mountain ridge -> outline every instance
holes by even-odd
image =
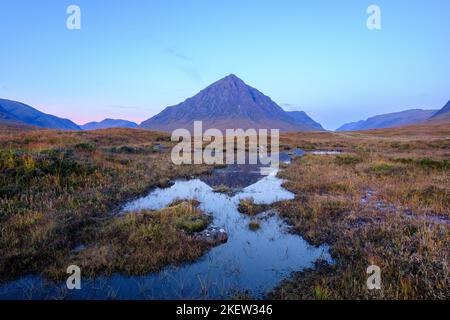
[[[15,116],[10,113],[0,105],[0,122],[7,122],[18,123],[21,121],[15,117]]]
[[[439,110],[434,114],[433,115],[429,120],[434,119],[446,117],[447,119],[450,114],[450,100],[449,100],[446,105]]]
[[[203,128],[217,128],[221,130],[237,128],[247,129],[251,128],[260,129],[270,129],[274,128],[286,131],[315,130],[312,126],[298,122],[294,119],[270,98],[258,90],[248,85],[234,74],[230,74],[208,86],[195,95],[176,105],[167,107],[161,112],[153,117],[142,122],[140,127],[150,129],[169,131],[179,128],[185,128],[192,131],[192,122],[200,119],[203,123]]]
[[[437,110],[411,109],[402,111],[384,114],[377,115],[370,117],[365,120],[347,123],[343,125],[336,129],[336,131],[347,131],[364,130],[377,129],[390,128],[407,125],[417,124],[423,122],[427,120],[435,114]]]
[[[80,126],[82,130],[95,130],[99,129],[118,128],[137,128],[138,124],[134,122],[126,120],[120,119],[116,119],[106,118],[99,122],[93,121]]]
[[[308,124],[315,129],[319,131],[324,131],[325,129],[323,128],[321,124],[315,121],[304,111],[286,111],[287,114],[296,121],[300,123],[304,123]]]
[[[0,118],[5,122],[17,123],[34,126],[42,128],[68,130],[80,130],[80,127],[73,122],[71,120],[44,113],[28,105],[21,102],[5,99],[0,99]]]

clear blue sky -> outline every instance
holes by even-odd
[[[240,0],[214,1],[200,0],[166,1],[130,0],[59,0],[0,0],[0,97],[22,101],[46,112],[69,118],[78,123],[110,117],[139,121],[147,119],[169,105],[177,104],[223,76],[234,73],[279,103],[297,106],[329,129],[333,129],[345,122],[358,120],[372,115],[412,108],[441,108],[450,98],[450,0],[396,0],[288,1]],[[366,29],[366,8],[373,3],[381,7],[383,29],[375,31]],[[80,5],[82,30],[71,31],[66,28],[66,8],[71,4]]]

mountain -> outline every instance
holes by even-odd
[[[4,122],[25,124],[43,128],[67,130],[81,130],[78,126],[70,120],[61,118],[48,114],[43,113],[32,107],[22,103],[4,99],[0,99],[0,121]]]
[[[19,121],[15,116],[11,114],[5,109],[0,105],[0,123],[20,123],[20,119]]]
[[[98,129],[117,128],[137,128],[138,124],[135,123],[130,121],[119,119],[105,119],[100,122],[90,122],[80,126],[82,130],[94,130]]]
[[[446,105],[441,109],[437,112],[433,114],[431,118],[428,120],[433,121],[446,120],[450,120],[450,101],[448,101]]]
[[[310,124],[298,122],[267,96],[256,89],[249,86],[236,76],[232,74],[207,87],[194,96],[177,105],[165,108],[161,113],[141,123],[141,127],[148,129],[153,129],[165,131],[171,131],[178,128],[185,128],[192,131],[194,120],[203,120],[203,130],[209,128],[217,128],[221,130],[242,128],[243,129],[253,128],[257,129],[272,128],[284,131],[315,130]]]
[[[296,123],[302,124],[306,124],[310,126],[315,130],[320,131],[324,131],[324,128],[310,117],[303,111],[286,111],[287,114],[296,121]]]
[[[374,116],[366,120],[362,120],[355,122],[345,124],[337,129],[336,131],[344,131],[363,130],[374,129],[389,128],[420,123],[425,121],[435,114],[436,110],[411,109],[409,110],[398,112]]]

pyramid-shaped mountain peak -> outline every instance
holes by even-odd
[[[230,74],[227,76],[223,78],[223,80],[234,81],[239,80],[237,81],[242,81],[241,79],[234,74],[230,73],[232,74]]]
[[[441,116],[446,115],[450,114],[450,101],[448,101],[446,105],[437,112],[434,114],[432,118],[443,117]]]
[[[241,79],[235,75],[231,74],[215,82],[206,88],[225,86],[237,88],[241,88],[242,89],[248,87],[246,83]]]
[[[213,83],[194,96],[177,105],[168,107],[159,114],[141,124],[143,128],[171,131],[180,128],[192,129],[194,121],[203,121],[203,128],[232,129],[240,128],[245,129],[251,128],[258,129],[279,129],[283,131],[314,130],[308,125],[298,123],[270,98],[254,88],[248,85],[233,73],[227,76]]]
[[[218,82],[239,82],[243,83],[243,80],[238,77],[234,74],[230,74],[225,77],[217,81]]]

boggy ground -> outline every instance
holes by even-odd
[[[98,232],[89,240],[90,245],[78,253],[73,254],[68,260],[82,269],[84,274],[93,277],[101,274],[111,275],[115,272],[134,275],[142,275],[157,271],[166,265],[195,260],[205,252],[209,246],[206,242],[200,241],[192,235],[205,229],[211,221],[211,217],[205,214],[197,207],[198,203],[191,201],[180,201],[158,211],[151,211],[131,212],[120,218],[109,219],[100,227],[93,227]],[[56,273],[65,266],[56,266],[54,272]]]
[[[450,298],[448,281],[450,174],[450,125],[432,126],[420,126],[397,129],[339,133],[290,133],[281,137],[281,149],[301,148],[305,150],[337,150],[345,152],[337,155],[308,155],[295,159],[278,174],[286,180],[285,187],[297,195],[295,199],[275,204],[276,209],[292,226],[292,230],[315,244],[329,243],[335,265],[318,262],[314,268],[294,274],[268,296],[279,299],[310,299],[389,298],[412,299],[432,298],[445,299]],[[208,225],[208,218],[191,202],[179,202],[163,210],[115,215],[122,203],[144,194],[153,187],[166,186],[174,179],[209,172],[211,166],[174,166],[170,160],[171,143],[168,134],[141,130],[117,129],[83,132],[68,132],[12,128],[0,128],[0,280],[10,279],[33,272],[42,273],[51,278],[62,279],[66,277],[65,269],[68,264],[79,264],[87,274],[122,272],[130,274],[140,274],[158,270],[165,265],[195,260],[209,248],[191,233]],[[366,287],[366,267],[377,264],[382,270],[382,291],[369,291]],[[260,210],[249,202],[245,211],[256,214]]]
[[[293,231],[300,234],[309,241],[316,244],[329,243],[335,265],[329,265],[319,260],[314,268],[296,273],[270,294],[270,298],[283,299],[446,299],[450,298],[449,268],[450,176],[450,126],[421,127],[341,133],[304,133],[292,134],[281,139],[286,147],[298,147],[311,150],[339,150],[345,153],[337,155],[308,155],[297,159],[279,175],[288,181],[283,185],[297,195],[295,200],[278,203],[277,208],[293,227]],[[381,268],[381,290],[368,291],[366,268],[373,263]]]
[[[144,212],[137,215],[131,213],[125,216],[115,215],[123,202],[144,194],[153,187],[166,186],[174,179],[204,173],[212,168],[205,166],[175,166],[170,159],[171,141],[167,134],[142,130],[115,129],[86,132],[69,132],[42,130],[10,130],[2,128],[0,138],[0,280],[6,280],[30,273],[42,273],[54,279],[65,278],[66,267],[73,263],[85,264],[86,259],[92,259],[91,271],[121,271],[131,273],[138,273],[160,268],[168,263],[177,263],[198,258],[206,249],[205,245],[184,230],[181,220],[197,219],[200,214],[199,210],[190,206],[180,206],[167,209],[177,218],[178,223],[169,223],[162,212]],[[86,247],[86,252],[73,252],[80,245]],[[152,253],[153,258],[149,259],[148,252]]]

